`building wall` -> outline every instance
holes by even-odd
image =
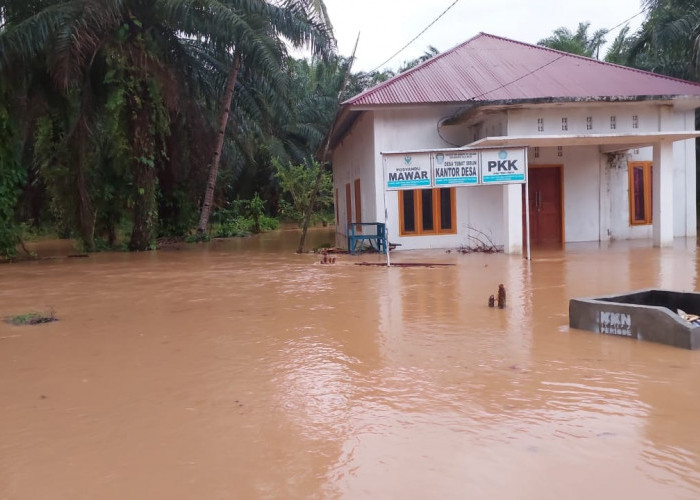
[[[577,103],[565,105],[545,105],[490,113],[477,123],[444,127],[437,125],[460,109],[455,106],[426,106],[413,108],[364,111],[333,153],[334,185],[338,194],[338,245],[345,245],[346,221],[345,184],[351,183],[352,212],[354,221],[354,180],[360,177],[362,192],[362,218],[364,222],[384,221],[386,208],[389,241],[401,244],[401,249],[428,248],[454,248],[473,244],[474,229],[483,232],[497,245],[504,245],[504,190],[500,185],[455,188],[457,234],[404,237],[399,236],[398,192],[384,192],[382,152],[412,151],[456,147],[490,136],[633,133],[664,131],[694,130],[694,111],[674,111],[671,107],[650,103]],[[652,237],[652,226],[631,226],[629,222],[629,194],[627,161],[652,161],[652,147],[634,149],[617,154],[605,154],[596,146],[529,148],[529,165],[563,165],[565,241],[571,242]],[[695,149],[693,140],[674,144],[674,235],[692,236],[696,235],[695,198]]]
[[[659,131],[659,104],[639,103],[576,103],[548,104],[519,109],[508,110],[508,135],[525,135],[594,134],[625,133],[652,132]]]
[[[346,184],[350,184],[351,221],[357,222],[355,215],[355,179],[360,179],[362,204],[361,211],[363,222],[377,221],[377,207],[375,202],[377,189],[373,181],[375,173],[374,152],[374,129],[372,112],[365,112],[358,119],[351,130],[344,137],[342,141],[333,152],[333,177],[334,191],[337,195],[336,203],[338,218],[336,222],[337,245],[346,245],[345,238],[347,230],[347,215]]]
[[[457,234],[447,235],[434,235],[403,237],[399,235],[398,191],[386,191],[386,204],[389,223],[387,227],[389,240],[401,245],[401,249],[432,248],[456,248],[473,244],[473,240],[468,236],[477,234],[469,228],[477,229],[488,235],[496,245],[503,245],[503,188],[499,185],[455,188]],[[443,131],[438,135],[438,123],[455,112],[458,108],[449,106],[377,111],[375,115],[376,174],[375,181],[379,187],[384,185],[382,159],[381,152],[407,151],[425,149],[453,148],[464,144],[458,137],[466,131],[455,134],[455,130]],[[491,131],[505,133],[507,117],[505,112],[485,125]],[[382,189],[378,189],[376,204],[380,209],[377,220],[383,220],[384,195]]]
[[[629,186],[627,165],[629,161],[652,161],[653,147],[639,148],[621,152],[617,155],[601,153],[598,146],[582,147],[540,148],[537,154],[540,158],[534,158],[534,149],[530,148],[529,165],[546,164],[564,164],[565,240],[569,242],[599,240],[652,238],[652,225],[631,225],[629,221]],[[562,105],[509,111],[508,135],[537,135],[627,133],[694,130],[694,111],[675,111],[670,106],[642,103],[595,103],[566,108]],[[674,236],[696,236],[695,179],[695,148],[693,140],[674,143]]]
[[[564,218],[564,235],[565,241],[574,242],[598,240],[600,223],[598,206],[600,201],[599,192],[601,182],[599,168],[600,156],[597,146],[589,147],[563,147],[560,151],[556,147],[546,148],[529,148],[528,155],[528,164],[531,169],[540,166],[562,166],[562,170]]]

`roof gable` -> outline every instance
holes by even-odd
[[[567,99],[601,97],[662,96],[700,96],[700,85],[656,74],[604,62],[547,48],[481,33],[468,41],[378,85],[344,102],[348,106],[441,103],[520,100],[551,98]]]

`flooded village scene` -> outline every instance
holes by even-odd
[[[408,40],[370,49],[353,39],[349,50],[342,34],[352,10],[341,2],[64,1],[7,2],[0,4],[0,500],[51,499],[695,499],[700,497],[700,258],[698,238],[698,142],[700,10],[694,0],[627,1],[600,18],[556,18],[536,36],[491,29],[485,13],[466,1],[423,6],[417,31],[470,18],[474,29],[444,41],[427,31],[410,51],[380,63]],[[376,1],[376,15],[412,16]],[[502,15],[513,3],[493,0]]]

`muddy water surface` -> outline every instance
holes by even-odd
[[[339,256],[336,265],[320,265],[318,255],[295,255],[296,232],[286,231],[256,237],[142,254],[101,254],[0,266],[0,316],[53,308],[60,322],[21,327],[0,323],[0,499],[457,498],[700,498],[700,353],[568,329],[568,298],[657,286],[685,290],[698,290],[698,255],[694,241],[679,240],[673,249],[654,249],[644,244],[570,245],[567,251],[536,251],[530,264],[517,256],[448,254],[442,251],[394,252],[393,261],[454,263],[442,268],[389,268],[355,266],[359,261],[380,262],[379,255]],[[485,307],[500,282],[505,284],[509,302],[505,311]],[[316,231],[314,244],[330,239],[330,232]]]

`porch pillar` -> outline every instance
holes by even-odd
[[[502,186],[503,194],[504,240],[504,253],[509,254],[523,254],[523,217],[522,184],[507,184]]]
[[[653,210],[652,218],[653,228],[653,244],[657,247],[672,246],[674,233],[673,227],[674,221],[673,208],[674,204],[673,195],[673,142],[661,142],[653,145],[653,180],[652,184]]]

